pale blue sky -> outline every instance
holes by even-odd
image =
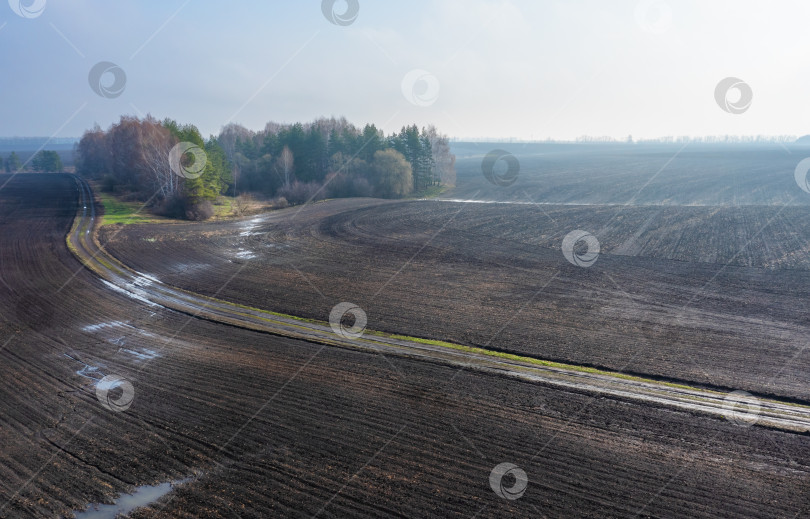
[[[105,128],[122,114],[151,114],[197,124],[204,134],[215,133],[229,120],[257,130],[268,120],[288,122],[341,114],[356,123],[374,122],[391,132],[406,123],[435,124],[444,132],[458,137],[572,138],[581,135],[636,136],[734,134],[810,134],[810,48],[805,35],[810,3],[802,0],[753,1],[657,0],[416,0],[402,1],[360,0],[359,17],[349,26],[332,25],[321,12],[321,0],[256,1],[170,0],[153,1],[47,0],[40,16],[27,19],[15,14],[13,1],[0,5],[0,89],[0,135],[77,136],[96,122]],[[739,77],[751,86],[754,101],[744,114],[725,113],[713,99],[716,84],[727,76]],[[121,97],[109,99],[96,95],[87,83],[89,70],[100,61],[114,62],[126,72],[127,84]],[[425,106],[409,102],[402,90],[402,79],[414,68],[433,74],[439,93],[427,92]],[[662,23],[654,24],[658,13],[666,13]],[[35,0],[22,0],[23,8]]]

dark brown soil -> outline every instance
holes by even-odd
[[[321,346],[197,320],[132,300],[107,288],[73,259],[63,241],[76,207],[75,183],[69,176],[18,175],[0,193],[0,272],[3,289],[0,306],[0,517],[58,517],[133,486],[197,475],[158,505],[135,512],[132,517],[600,517],[798,517],[809,508],[810,437],[755,427],[738,427],[728,421],[559,390],[445,366]],[[95,378],[112,373],[131,380],[136,396],[130,409],[116,414],[103,408],[95,398]],[[489,487],[490,470],[501,462],[512,462],[526,471],[529,482],[525,496],[513,502],[500,498]],[[181,257],[165,256],[167,264],[181,262]]]
[[[333,305],[348,300],[365,309],[372,329],[452,341],[538,357],[723,388],[810,401],[810,357],[804,350],[810,341],[806,304],[810,296],[810,270],[775,266],[789,261],[788,244],[807,243],[810,231],[788,223],[806,221],[807,208],[752,207],[734,208],[685,207],[539,206],[437,202],[376,203],[366,200],[339,200],[273,213],[265,219],[213,224],[136,226],[107,230],[108,249],[125,263],[175,286],[266,309],[326,320]],[[603,253],[591,268],[576,267],[566,262],[559,248],[564,235],[576,228],[598,233]]]

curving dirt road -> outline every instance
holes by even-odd
[[[85,265],[101,276],[115,290],[119,290],[135,299],[213,321],[332,346],[348,347],[378,353],[383,356],[404,356],[492,372],[571,389],[652,402],[723,416],[733,416],[738,399],[732,394],[659,382],[602,371],[584,370],[582,366],[546,365],[540,361],[516,356],[506,359],[496,356],[485,350],[439,345],[368,331],[359,336],[336,333],[329,324],[302,320],[191,293],[168,285],[153,277],[128,268],[97,245],[92,230],[95,216],[90,187],[77,176],[83,209],[75,224],[70,240],[74,250]],[[810,406],[755,398],[758,408],[751,418],[764,425],[803,432],[810,431]]]
[[[100,236],[106,250],[129,266],[173,287],[273,311],[325,321],[335,303],[350,301],[365,309],[371,329],[461,344],[731,392],[736,389],[810,404],[808,343],[810,335],[805,309],[810,293],[810,270],[767,267],[764,263],[786,255],[798,259],[810,256],[792,249],[810,241],[810,231],[776,232],[786,222],[808,221],[804,208],[693,208],[627,207],[616,217],[616,207],[532,206],[421,201],[389,202],[342,199],[274,212],[245,220],[207,223],[104,227]],[[570,265],[560,252],[561,239],[569,229],[600,229],[601,255],[591,268]],[[726,264],[736,250],[738,234],[754,243],[765,237],[770,260],[740,252],[753,266]],[[735,222],[747,223],[737,233],[723,233],[715,228],[735,228]]]

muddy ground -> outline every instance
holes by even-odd
[[[809,510],[810,437],[612,399],[600,398],[439,365],[315,345],[197,320],[137,301],[113,291],[81,267],[66,248],[64,238],[76,209],[76,185],[69,176],[18,175],[0,191],[0,316],[0,517],[58,517],[137,485],[195,477],[157,505],[135,512],[132,517],[729,517],[798,517]],[[488,486],[491,469],[503,462],[515,463],[528,474],[526,494],[515,500],[502,499]],[[135,397],[127,410],[116,413],[102,407],[96,397],[96,380],[112,373],[131,381]],[[167,264],[183,259],[165,253]]]
[[[690,207],[538,206],[417,201],[388,203],[365,200],[335,200],[276,212],[264,217],[214,224],[171,224],[104,229],[103,238],[112,254],[141,271],[178,287],[265,309],[326,320],[333,305],[350,300],[366,311],[370,328],[473,345],[554,360],[715,387],[810,401],[810,357],[805,350],[810,340],[806,301],[810,300],[810,269],[804,267],[810,228],[805,229],[806,207]],[[599,237],[602,253],[590,268],[575,267],[562,256],[561,241],[573,229],[587,229]]]

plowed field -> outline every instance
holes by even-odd
[[[722,419],[570,391],[418,360],[392,358],[269,335],[197,319],[138,301],[111,289],[78,263],[67,248],[64,239],[78,208],[76,182],[67,175],[17,175],[0,193],[0,316],[0,517],[60,517],[138,485],[192,477],[160,502],[132,513],[132,517],[720,517],[799,517],[809,509],[810,437],[757,426],[744,427]],[[127,258],[183,273],[182,265],[222,263],[198,269],[196,278],[214,286],[211,277],[228,273],[224,249],[201,244],[246,239],[269,244],[262,235],[225,238],[225,229],[187,228],[181,227],[128,232]],[[355,239],[362,248],[363,232],[354,231],[345,239],[336,230],[359,220],[342,216],[319,225],[273,231],[277,242],[298,232],[304,241],[289,238],[287,249],[301,257],[312,243],[334,252],[353,250],[341,244]],[[277,256],[277,270],[267,269],[265,307],[304,305],[297,293],[309,286]],[[489,487],[491,469],[503,462],[513,462],[528,474],[525,494],[517,500],[502,499]],[[130,380],[135,394],[129,409],[117,413],[101,406],[96,396],[98,379],[115,374]],[[498,243],[481,263],[496,272],[533,272],[539,260],[526,254],[498,271]],[[388,277],[388,265],[377,272],[357,269],[358,252],[336,276],[350,276],[358,286]],[[333,301],[353,297],[325,280],[309,279],[326,297],[315,296],[326,314]],[[466,260],[436,241],[413,261],[443,255],[450,264]],[[607,284],[595,269],[577,283],[594,292]],[[166,245],[185,241],[196,250],[209,251],[209,256],[188,256]],[[258,274],[245,268],[232,279],[243,287],[258,281]],[[394,234],[388,248],[406,256],[416,253],[416,244],[398,246]],[[383,289],[386,296],[404,289],[409,278],[396,278]],[[425,332],[443,319],[425,310]],[[161,262],[150,248],[159,240],[164,247]],[[348,200],[343,211],[379,211],[384,208],[358,209]],[[314,255],[312,263],[295,265],[305,273],[321,260]],[[454,208],[435,204],[434,209],[452,217]],[[507,294],[527,278],[513,277]],[[499,318],[481,313],[480,320],[491,324]],[[134,257],[135,244],[142,248],[144,260]],[[575,274],[562,270],[561,279],[575,279]],[[326,203],[312,210],[334,211]],[[547,281],[541,268],[536,282]],[[420,234],[430,239],[431,226]]]

